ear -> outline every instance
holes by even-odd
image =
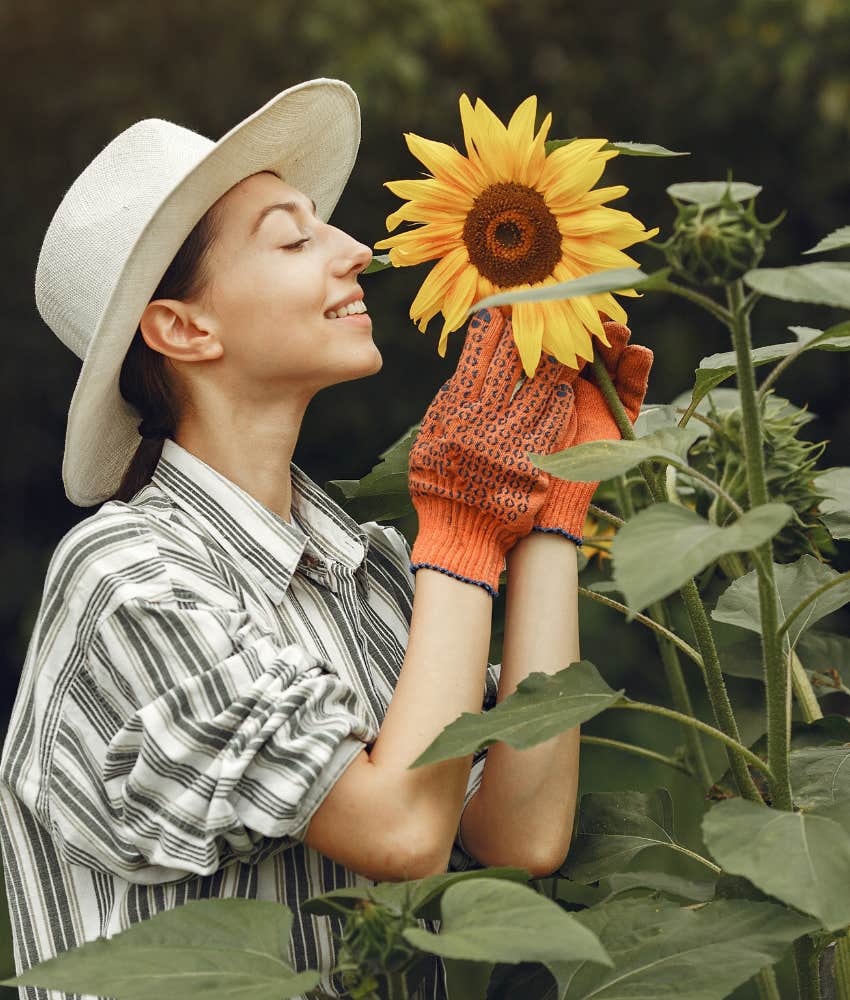
[[[149,347],[177,361],[194,361],[213,360],[223,356],[223,346],[217,334],[215,324],[206,314],[182,301],[174,299],[155,299],[146,306],[139,323],[142,335]]]

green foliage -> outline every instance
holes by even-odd
[[[582,797],[575,832],[575,838],[566,861],[561,870],[565,877],[581,883],[591,883],[619,872],[641,851],[654,846],[677,847],[674,837],[673,802],[668,789],[660,788],[648,794],[630,790],[610,793],[587,793]]]
[[[293,917],[290,909],[272,902],[239,899],[195,900],[136,924],[108,939],[100,938],[64,953],[3,984],[29,985],[128,1000],[161,1000],[162,996],[199,997],[231,997],[237,995],[248,1000],[276,1000],[297,995],[319,983],[319,973],[312,971],[297,973],[288,965],[287,944]]]
[[[850,839],[847,828],[834,820],[812,812],[790,812],[777,810],[740,799],[730,799],[714,805],[703,819],[703,831],[706,843],[714,858],[729,872],[744,876],[757,887],[787,904],[812,915],[828,930],[838,930],[850,922],[850,896],[845,889],[850,882]]]
[[[841,574],[806,554],[794,563],[786,565],[776,565],[774,569],[782,621],[789,617],[798,606],[826,584],[836,583],[812,601],[802,615],[798,616],[787,631],[791,646],[795,646],[801,634],[822,618],[850,602],[850,580],[841,581]],[[716,620],[750,630],[761,634],[762,626],[756,572],[752,571],[734,580],[721,595],[711,615]]]
[[[593,274],[563,282],[558,282],[521,290],[501,292],[485,297],[470,306],[467,316],[481,309],[522,302],[537,302],[577,298],[606,292],[633,288],[646,282],[650,277],[638,268],[625,267]]]
[[[786,504],[766,504],[746,512],[726,527],[713,524],[683,506],[669,503],[656,503],[640,511],[617,533],[612,546],[615,582],[625,595],[630,611],[638,611],[681,588],[689,579],[726,554],[753,550],[775,535],[794,513]],[[659,552],[666,549],[676,553],[676,559],[647,559],[648,553]]]
[[[623,691],[614,691],[604,682],[594,665],[588,661],[578,661],[552,675],[534,672],[520,682],[515,692],[486,713],[463,713],[441,733],[410,767],[418,767],[465,755],[501,740],[518,749],[528,748],[584,722],[619,700]]]
[[[559,995],[559,1000],[611,1000],[628,996],[675,1000],[684,996],[692,1000],[720,1000],[764,966],[774,963],[793,940],[816,926],[814,921],[774,904],[739,900],[720,900],[691,908],[663,899],[618,899],[586,909],[575,916],[582,924],[597,935],[615,963],[611,970],[574,962],[560,971],[569,988]]]
[[[753,289],[761,294],[788,301],[825,305],[846,309],[850,307],[850,263],[838,262],[819,262],[811,264],[779,268],[750,270],[744,276],[744,281]]]
[[[621,475],[650,458],[665,458],[674,463],[681,463],[696,439],[709,433],[704,426],[696,424],[685,428],[665,427],[633,440],[607,440],[590,442],[574,446],[547,456],[529,453],[532,463],[560,478],[575,481],[593,482]]]

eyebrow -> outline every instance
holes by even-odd
[[[282,210],[294,215],[303,210],[303,206],[293,201],[287,201],[289,202],[275,203],[265,207],[261,212],[252,227],[249,236],[252,237],[258,232],[260,226],[265,218],[272,212],[278,210]],[[317,207],[315,201],[311,199],[312,210],[314,215],[317,214]]]

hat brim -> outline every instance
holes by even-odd
[[[359,106],[354,91],[342,81],[318,78],[285,90],[224,135],[167,194],[141,232],[126,261],[88,347],[69,407],[62,472],[66,495],[75,505],[88,507],[104,501],[115,493],[141,440],[138,430],[139,413],[122,398],[119,388],[120,369],[138,326],[138,321],[177,250],[206,211],[235,184],[256,172],[271,170],[315,200],[319,217],[327,222],[353,169],[360,140]]]

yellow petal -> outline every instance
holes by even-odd
[[[420,330],[424,331],[431,318],[444,308],[446,296],[457,281],[463,271],[469,267],[468,256],[464,247],[459,247],[442,258],[427,275],[412,303],[410,309],[411,318],[418,323]]]
[[[539,307],[539,303],[514,302],[512,321],[514,338],[526,375],[532,378],[538,365],[542,350],[542,343],[544,328],[542,311]]]
[[[567,318],[567,301],[562,301],[547,303],[550,308],[545,319],[542,348],[548,353],[553,355],[562,363],[572,368],[578,368],[579,364],[576,355]]]
[[[480,183],[476,183],[476,174],[469,160],[455,149],[447,144],[424,138],[411,133],[406,133],[405,138],[411,153],[419,159],[434,176],[442,178],[450,178],[453,183],[474,196],[480,191]]]
[[[599,295],[590,296],[591,301],[596,308],[600,311],[611,317],[613,321],[624,324],[627,324],[627,315],[621,304],[614,299],[612,293],[604,293]]]
[[[445,357],[448,335],[452,331],[458,329],[463,323],[469,308],[475,300],[478,280],[478,271],[473,267],[468,267],[460,275],[447,296],[443,309],[445,320],[440,336],[438,351],[441,357]]]
[[[537,97],[533,95],[524,100],[516,109],[510,119],[507,128],[508,139],[515,149],[519,149],[531,145],[534,135],[534,128],[537,106]]]

